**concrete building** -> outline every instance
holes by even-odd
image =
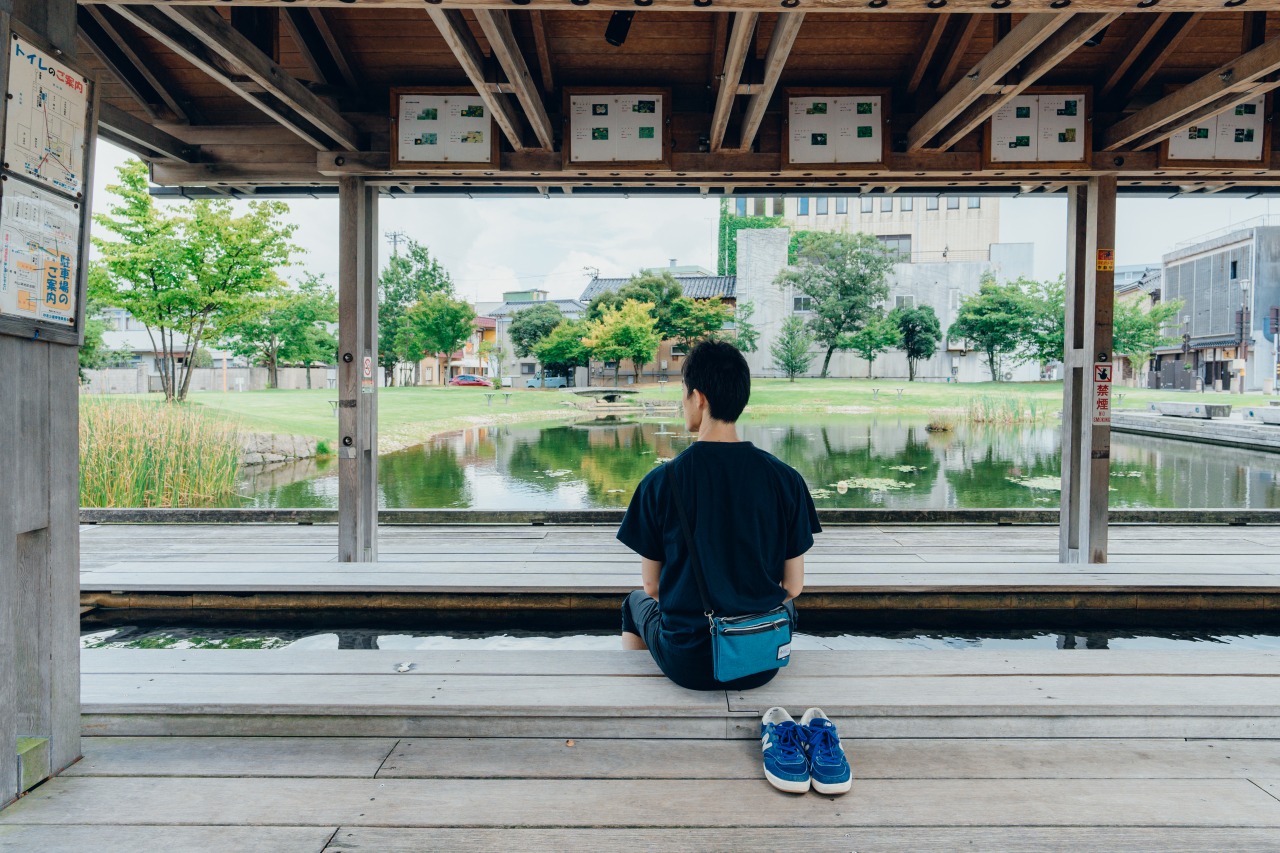
[[[1166,333],[1180,338],[1183,343],[1157,350],[1156,369],[1161,387],[1195,389],[1197,380],[1207,388],[1275,391],[1276,336],[1267,323],[1272,310],[1280,306],[1280,218],[1260,217],[1184,243],[1163,257],[1159,289],[1152,294],[1158,300],[1180,299],[1185,304],[1175,325],[1166,329]]]
[[[548,291],[534,290],[504,292],[501,304],[477,304],[477,313],[495,319],[495,338],[501,354],[501,373],[504,384],[523,386],[530,380],[538,376],[540,369],[536,357],[517,357],[510,336],[510,326],[515,314],[534,305],[549,302],[557,306],[566,319],[577,320],[586,314],[586,305],[575,299],[547,299]],[[570,385],[586,384],[586,369],[579,369],[574,377],[569,377]]]
[[[983,259],[896,263],[889,284],[888,308],[927,304],[934,308],[944,332],[958,315],[962,298],[977,292],[982,276],[991,272],[1000,282],[1033,275],[1033,243],[1002,244],[992,242],[985,251]],[[784,228],[740,230],[737,235],[737,269],[736,294],[738,305],[754,305],[753,323],[760,330],[760,345],[748,358],[754,375],[779,376],[770,351],[787,316],[808,313],[807,299],[791,287],[780,287],[773,282],[786,266],[790,231]],[[935,357],[918,365],[917,380],[974,382],[991,380],[983,354],[969,350],[964,340],[944,338]],[[832,358],[829,375],[839,377],[867,377],[868,362],[850,352],[838,352]],[[893,351],[879,355],[874,364],[874,376],[905,380],[909,371],[904,353]],[[1015,381],[1033,381],[1040,378],[1038,364],[1007,365],[1004,379]],[[820,375],[823,352],[815,346],[815,359],[808,375]]]

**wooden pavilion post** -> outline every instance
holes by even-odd
[[[75,345],[0,335],[0,500],[0,808],[11,801],[28,785],[61,771],[80,757],[79,584],[78,351]],[[0,0],[0,22],[18,21],[69,55],[75,52],[76,0]],[[21,760],[16,753],[19,738],[31,738]],[[0,62],[0,79],[7,77],[8,45]],[[5,125],[7,101],[0,99],[0,129]],[[84,204],[89,204],[90,175],[86,175]]]
[[[1060,523],[1060,563],[1107,563],[1111,382],[1099,382],[1098,369],[1112,367],[1116,175],[1103,175],[1068,188],[1068,243],[1065,309],[1061,516]]]
[[[376,237],[377,231],[377,190],[362,178],[342,178],[339,187],[339,470],[339,560],[343,562],[367,562],[377,560],[377,388],[379,383]]]

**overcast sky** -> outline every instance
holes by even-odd
[[[643,267],[666,265],[670,259],[715,270],[717,200],[696,198],[637,199],[563,198],[544,199],[422,199],[382,200],[379,210],[381,232],[400,231],[428,246],[452,274],[459,294],[473,301],[497,300],[505,290],[542,288],[555,297],[578,297],[589,277],[584,269],[595,268],[604,276],[626,276]],[[1271,213],[1269,201],[1237,199],[1122,200],[1118,203],[1117,264],[1155,263],[1179,241],[1246,219]],[[1001,241],[1035,243],[1036,276],[1042,278],[1055,277],[1064,270],[1066,201],[1059,199],[1001,199]],[[337,286],[337,201],[325,200],[291,201],[291,218],[299,227],[294,241],[301,247],[294,279],[304,270],[325,274]],[[110,202],[104,187],[115,180],[115,168],[129,156],[111,143],[99,142],[94,195],[95,210],[103,211]],[[390,243],[383,241],[384,257],[390,255]]]

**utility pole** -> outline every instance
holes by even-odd
[[[400,231],[385,232],[385,238],[391,242],[393,250],[393,257],[398,258],[398,248],[400,241],[409,242],[409,236],[405,233]]]

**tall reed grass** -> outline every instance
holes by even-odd
[[[216,504],[235,492],[240,455],[236,433],[192,405],[82,398],[80,413],[80,499],[83,507],[198,507]]]
[[[969,423],[1007,425],[1039,422],[1048,414],[1035,398],[1013,395],[981,395],[969,399],[966,408],[966,419]]]

